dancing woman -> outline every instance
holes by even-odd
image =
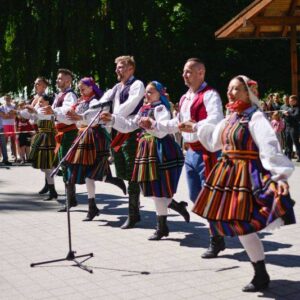
[[[283,154],[274,130],[264,114],[259,108],[260,104],[257,95],[257,83],[245,76],[240,75],[230,81],[227,93],[229,101],[227,108],[231,111],[230,115],[216,126],[210,124],[198,125],[186,123],[183,130],[197,130],[203,144],[210,152],[222,149],[223,155],[211,172],[196,201],[193,212],[209,220],[211,235],[232,236],[238,236],[249,257],[254,268],[255,274],[251,282],[243,288],[243,292],[254,292],[268,287],[270,279],[265,267],[265,257],[262,243],[257,234],[262,229],[273,229],[279,226],[296,223],[293,210],[294,201],[290,198],[287,180],[294,169],[292,162]]]
[[[99,215],[99,210],[96,205],[95,196],[95,181],[105,181],[117,185],[126,195],[126,186],[122,179],[112,176],[108,160],[110,154],[109,150],[110,144],[110,136],[104,127],[95,122],[87,131],[66,159],[67,169],[67,182],[73,184],[86,184],[88,196],[88,203],[89,207],[87,215],[83,221],[91,221],[95,216]],[[102,97],[102,92],[91,77],[85,77],[80,80],[78,85],[81,96],[77,102],[67,114],[67,117],[71,120],[76,121],[76,125],[78,128],[78,136],[88,126],[87,122],[83,120],[83,115],[90,107],[93,100],[97,100]]]
[[[173,136],[159,131],[155,128],[143,130],[139,136],[134,168],[131,180],[134,182],[138,182],[145,197],[152,197],[155,204],[157,216],[157,230],[149,238],[149,240],[158,240],[169,235],[169,230],[167,224],[168,207],[172,200],[172,198],[176,191],[184,160],[182,152],[179,146],[175,141]],[[151,117],[155,120],[167,120],[171,118],[170,105],[164,94],[165,89],[158,81],[152,81],[147,85],[145,96],[146,102],[140,109],[135,117],[131,120],[123,118],[122,116],[104,112],[99,116],[103,122],[112,124],[114,128],[123,133],[134,131],[140,127],[144,128],[148,127],[143,125],[143,118]]]
[[[34,120],[38,128],[38,132],[33,136],[31,144],[31,149],[28,160],[32,163],[33,168],[41,169],[45,174],[45,181],[49,191],[49,197],[43,200],[49,200],[56,199],[58,195],[55,189],[54,178],[50,176],[54,166],[54,151],[56,146],[55,137],[55,125],[54,120],[55,116],[52,114],[45,115],[42,113],[42,109],[52,104],[54,100],[53,97],[45,94],[44,94],[37,99],[37,104],[34,109],[30,104],[26,106],[27,110],[27,114],[25,110],[20,112],[22,117]]]

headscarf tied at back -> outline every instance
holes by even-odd
[[[170,110],[170,104],[167,97],[166,96],[166,89],[162,84],[157,81],[151,81],[151,84],[153,84],[158,92],[159,92],[160,96],[160,100],[165,107],[169,110]]]
[[[80,82],[81,82],[87,86],[92,87],[93,90],[97,98],[100,99],[102,97],[103,93],[101,89],[99,87],[95,82],[93,78],[91,77],[85,77],[80,80]]]
[[[244,82],[247,88],[249,96],[250,102],[254,105],[261,109],[261,105],[258,96],[259,98],[258,89],[258,83],[255,81],[244,75],[239,75],[235,77],[241,78]]]

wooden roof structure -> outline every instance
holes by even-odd
[[[297,35],[300,31],[300,0],[256,0],[218,30],[215,33],[216,39],[290,39],[291,65],[292,88],[291,89],[293,94],[298,94],[298,83],[299,79],[298,72],[297,43]]]

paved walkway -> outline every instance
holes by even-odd
[[[192,213],[190,224],[184,223],[181,217],[171,211],[169,219],[170,234],[168,238],[157,242],[147,240],[154,230],[155,216],[152,200],[141,198],[142,221],[133,229],[122,231],[119,227],[125,219],[127,211],[127,198],[114,186],[97,182],[97,201],[102,214],[91,222],[82,222],[87,210],[85,186],[78,187],[80,205],[71,211],[72,245],[77,255],[93,252],[95,256],[84,263],[93,270],[92,274],[73,266],[73,262],[65,261],[31,268],[30,263],[60,258],[65,258],[68,252],[67,219],[65,213],[58,213],[59,204],[55,201],[45,202],[36,192],[43,186],[43,178],[40,172],[28,166],[13,166],[7,169],[0,165],[0,299],[111,299],[165,299],[169,300],[184,299],[288,299],[292,300],[300,299],[300,224],[288,226],[272,233],[266,232],[261,233],[272,283],[268,291],[252,294],[241,293],[241,288],[251,280],[253,271],[246,255],[237,238],[226,238],[227,249],[217,259],[203,260],[200,256],[205,250],[208,244],[207,222]],[[293,198],[299,201],[300,197],[299,165],[290,181]],[[188,197],[187,188],[184,176],[182,176],[176,199],[185,201]],[[63,199],[63,182],[57,177],[57,190]],[[295,210],[300,221],[300,204]],[[193,206],[189,201],[189,210]]]

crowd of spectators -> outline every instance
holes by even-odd
[[[261,105],[263,109],[271,123],[274,129],[281,144],[282,148],[284,152],[290,159],[295,158],[300,162],[300,145],[299,140],[300,120],[300,116],[298,99],[297,95],[285,95],[281,98],[279,93],[270,93],[265,101],[261,101]]]

